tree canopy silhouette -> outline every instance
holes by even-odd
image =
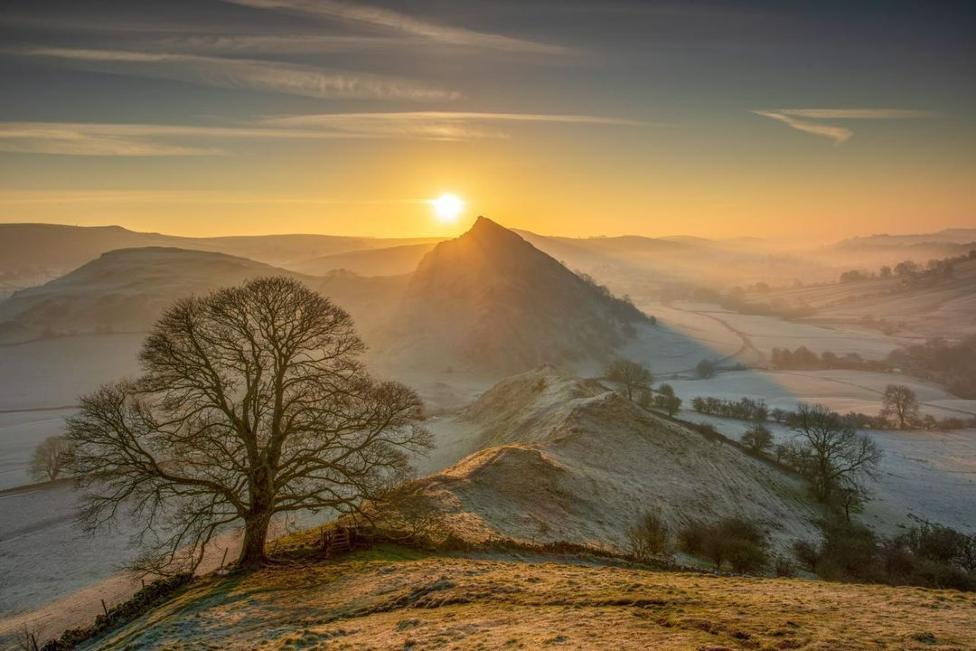
[[[346,311],[294,280],[274,277],[250,281],[238,287],[218,290],[207,296],[181,299],[164,313],[145,342],[140,355],[144,373],[138,380],[112,383],[83,398],[80,413],[69,421],[68,437],[75,447],[71,467],[89,488],[84,518],[92,530],[127,509],[143,524],[139,538],[146,550],[140,566],[157,570],[200,563],[207,543],[225,526],[243,523],[244,535],[239,561],[243,567],[263,563],[269,524],[275,514],[328,508],[344,514],[359,512],[364,502],[402,480],[409,473],[408,452],[429,448],[429,435],[419,424],[423,405],[413,390],[394,382],[377,382],[369,376],[360,358],[364,348]]]

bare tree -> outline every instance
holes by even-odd
[[[646,561],[656,556],[662,556],[667,557],[671,552],[672,546],[670,529],[664,520],[656,514],[651,512],[646,512],[641,516],[636,524],[627,530],[628,547],[632,556],[642,561]]]
[[[37,481],[53,481],[62,476],[71,459],[73,445],[69,440],[62,436],[52,436],[47,438],[36,447],[31,459],[30,474]]]
[[[635,362],[624,359],[616,359],[609,364],[605,372],[607,379],[622,385],[629,400],[633,400],[634,390],[648,389],[653,382],[653,376],[647,368]]]
[[[909,425],[917,421],[919,416],[919,405],[915,392],[907,386],[901,385],[887,385],[882,398],[882,409],[880,413],[882,418],[894,417],[900,429],[904,429]]]
[[[802,404],[796,412],[792,420],[793,428],[799,435],[788,457],[807,477],[811,483],[814,495],[820,502],[830,503],[843,491],[847,499],[851,500],[851,491],[855,491],[863,497],[865,491],[863,478],[874,478],[883,453],[872,440],[858,433],[855,427],[842,417],[821,405],[810,406]]]
[[[326,509],[344,513],[359,513],[365,500],[399,482],[409,471],[407,452],[429,447],[429,434],[417,424],[423,407],[415,393],[400,383],[373,381],[358,358],[365,348],[346,312],[296,281],[285,278],[266,278],[177,302],[157,321],[140,354],[144,375],[136,381],[109,384],[82,399],[81,413],[69,421],[68,435],[76,448],[71,467],[90,488],[84,518],[92,530],[127,508],[144,523],[139,539],[148,549],[143,566],[161,569],[200,562],[205,546],[222,527],[242,522],[244,535],[238,564],[250,567],[264,562],[268,527],[274,514]]]

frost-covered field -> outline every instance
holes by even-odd
[[[85,335],[42,340],[18,345],[0,346],[0,368],[4,369],[0,382],[0,410],[19,410],[71,405],[77,404],[77,395],[91,390],[105,382],[138,372],[137,353],[145,335]]]
[[[901,375],[860,371],[771,371],[745,370],[721,373],[709,379],[679,380],[669,381],[678,395],[689,403],[691,399],[698,396],[731,399],[746,397],[765,400],[769,406],[790,409],[803,402],[824,404],[834,410],[842,412],[855,411],[876,415],[881,410],[881,397],[888,384],[907,385],[915,391],[922,405],[922,411],[937,417],[959,417],[976,416],[976,400],[965,400],[957,398],[940,387],[917,379]]]
[[[43,340],[17,345],[0,346],[0,431],[0,490],[28,483],[30,479],[27,473],[29,458],[38,443],[49,436],[62,434],[63,419],[72,413],[80,395],[93,390],[103,383],[138,372],[137,351],[143,339],[143,335],[90,335]]]
[[[866,432],[884,451],[880,478],[869,484],[873,498],[865,514],[866,519],[882,531],[891,533],[897,530],[897,525],[907,523],[912,516],[976,533],[976,428],[949,432],[875,430]],[[681,418],[694,422],[709,422],[728,437],[737,438],[753,424],[747,422],[699,414],[690,410],[682,410]],[[766,423],[778,442],[788,441],[796,435],[788,427]]]
[[[965,529],[976,530],[976,429],[946,432],[914,431],[872,431],[868,433],[885,451],[881,479],[874,486],[874,500],[866,515],[880,528],[888,530],[893,522],[903,522],[909,514]],[[924,412],[939,417],[970,417],[976,414],[976,401],[955,398],[936,385],[903,376],[872,372],[832,371],[784,372],[744,371],[721,373],[707,380],[683,380],[670,382],[689,409],[693,397],[714,397],[733,400],[744,397],[765,401],[771,407],[792,409],[802,402],[823,404],[839,412],[856,411],[875,415],[881,408],[881,396],[887,384],[904,384],[916,391]],[[712,422],[726,435],[737,437],[750,425],[741,421],[706,416],[687,409],[682,416],[688,420]],[[787,428],[769,424],[779,439],[793,436]]]
[[[803,346],[817,353],[829,351],[839,354],[856,353],[871,359],[880,359],[896,348],[912,341],[908,338],[884,335],[880,332],[848,324],[840,325],[816,325],[811,323],[790,321],[776,317],[735,313],[715,305],[708,304],[676,302],[673,307],[698,314],[702,319],[717,320],[747,339],[760,352],[767,355],[775,348],[795,348]]]
[[[50,436],[60,435],[63,430],[64,418],[74,412],[73,408],[61,410],[17,412],[13,413],[0,413],[0,490],[26,484],[32,481],[28,473],[30,458],[37,444]]]
[[[76,522],[78,496],[71,483],[61,483],[56,485],[0,493],[0,586],[0,615],[34,607],[109,576],[134,555],[127,544],[132,531],[123,523],[119,529],[92,538],[81,531]]]

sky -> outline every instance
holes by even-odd
[[[626,2],[439,0],[352,3],[339,0],[134,0],[104,1],[2,0],[0,4],[0,221],[107,225],[193,236],[301,232],[377,236],[443,236],[457,234],[480,213],[506,225],[552,235],[747,236],[819,241],[861,234],[921,232],[976,225],[976,2]],[[459,221],[439,219],[429,200],[449,192],[465,200]]]

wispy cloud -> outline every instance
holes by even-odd
[[[841,144],[850,138],[853,134],[852,130],[842,127],[827,125],[796,118],[785,112],[759,111],[754,111],[755,114],[773,119],[781,122],[797,130],[829,138],[837,144]]]
[[[907,119],[936,117],[940,114],[930,111],[888,108],[870,108],[850,109],[828,108],[803,108],[799,109],[780,109],[781,113],[803,118],[820,119],[874,119],[878,120],[893,119]]]
[[[269,118],[239,126],[212,126],[112,123],[36,122],[0,122],[0,151],[10,152],[89,156],[187,156],[220,155],[227,153],[223,148],[198,145],[201,140],[242,140],[259,139],[304,141],[338,139],[403,138],[437,140],[461,140],[481,138],[505,138],[509,133],[490,125],[504,123],[535,123],[635,126],[645,123],[622,119],[582,115],[459,112],[397,112],[393,113],[347,113],[304,115]],[[180,141],[193,141],[193,145],[182,145]]]
[[[524,53],[549,54],[568,54],[572,49],[561,46],[451,26],[417,18],[405,13],[387,9],[331,0],[224,0],[231,3],[261,9],[281,10],[330,19],[334,19],[387,29],[438,43]]]
[[[584,115],[560,114],[529,114],[525,113],[419,111],[415,112],[332,113],[267,118],[261,122],[270,126],[290,128],[318,129],[363,135],[452,140],[478,138],[506,138],[508,133],[497,127],[504,123],[535,123],[624,126],[645,126],[643,122],[618,118]]]
[[[926,118],[937,117],[937,113],[919,110],[887,108],[867,108],[853,109],[831,108],[793,108],[759,111],[753,111],[755,114],[779,121],[797,130],[828,138],[838,145],[844,143],[854,135],[854,131],[850,128],[816,122],[812,120],[885,120]]]
[[[58,48],[29,48],[19,52],[26,55],[66,60],[80,67],[153,78],[171,79],[226,88],[239,88],[321,98],[410,100],[417,101],[443,101],[457,99],[460,93],[411,80],[354,72],[326,71],[310,66],[270,61],[206,56],[192,54],[114,50]]]
[[[171,140],[228,138],[249,139],[253,138],[274,139],[319,139],[356,137],[349,134],[311,130],[238,127],[216,127],[143,124],[27,122],[0,122],[0,151],[26,153],[90,156],[196,156],[225,154],[224,150],[214,147],[189,146],[170,142]]]
[[[410,43],[409,39],[389,37],[348,35],[292,34],[203,34],[199,35],[165,36],[152,44],[159,47],[186,52],[231,53],[311,54],[360,51],[401,47]]]

